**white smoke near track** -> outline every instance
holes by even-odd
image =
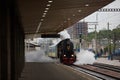
[[[95,54],[87,50],[81,50],[80,53],[78,53],[76,54],[77,60],[74,64],[77,65],[89,64],[93,64],[95,61],[95,57],[94,59]]]
[[[66,31],[68,30],[64,30],[59,33],[60,35],[60,39],[62,40],[66,39],[70,39],[70,36],[68,32]]]
[[[45,52],[42,50],[38,50],[34,51],[26,52],[25,57],[25,61],[28,62],[53,62],[56,61],[51,58],[45,55]]]
[[[68,30],[64,30],[58,33],[59,35],[60,33],[60,38],[59,39],[55,39],[51,42],[53,42],[53,45],[50,46],[55,46],[61,41],[66,39],[70,39],[70,36],[68,32],[66,31]]]
[[[53,46],[52,44],[51,47],[54,46],[55,46],[62,40],[60,39],[55,39],[51,42],[53,42]]]

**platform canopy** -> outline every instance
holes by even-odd
[[[20,13],[24,30],[25,34],[26,34],[26,38],[33,37],[39,37],[41,33],[42,34],[55,34],[61,31],[66,28],[70,27],[71,26],[80,20],[84,18],[94,12],[101,8],[115,0],[18,0],[18,4],[20,11]]]

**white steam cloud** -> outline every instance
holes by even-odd
[[[58,34],[60,34],[60,38],[63,40],[69,38],[70,40],[70,36],[67,31],[68,30],[63,30],[65,31],[62,31]]]
[[[66,39],[70,39],[70,36],[68,32],[66,31],[68,30],[64,30],[59,33],[60,34],[60,38],[59,39],[55,39],[51,42],[53,42],[53,45],[50,46],[55,46],[62,40]]]
[[[35,51],[27,52],[25,55],[26,59],[25,57],[26,61],[27,62],[53,62],[55,61],[51,58],[45,55],[45,52],[42,50],[39,50]]]
[[[95,61],[95,57],[94,59],[95,54],[87,50],[81,50],[79,54],[78,52],[76,55],[77,57],[77,61],[73,64],[78,65],[89,64],[93,64]]]

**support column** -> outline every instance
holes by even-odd
[[[23,69],[25,60],[24,57],[24,32],[22,27],[21,20],[19,12],[19,10],[15,1],[17,0],[0,0],[0,80],[18,80],[18,79],[20,76]]]
[[[7,22],[7,15],[8,17],[7,10],[7,1],[5,0],[0,0],[0,80],[8,80],[8,66],[7,68],[8,64],[8,56],[7,43],[8,45],[7,41],[8,35],[7,34],[8,30],[7,32],[8,27]]]
[[[11,55],[11,80],[18,80],[18,77],[20,77],[22,70],[24,66],[24,61],[25,63],[24,59],[25,61],[24,56],[24,32],[22,26],[21,20],[18,7],[15,1],[15,0],[12,1],[14,2],[11,2],[10,11],[10,22],[11,20],[10,24],[11,22],[10,28],[11,26],[10,32],[11,30],[11,43],[10,41],[11,45],[11,53],[10,51]]]

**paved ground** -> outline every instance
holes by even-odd
[[[101,63],[108,64],[116,66],[120,66],[120,64],[119,60],[108,60],[108,58],[96,58],[98,59],[94,62]]]
[[[65,65],[54,63],[45,63],[33,62],[29,62],[27,63],[26,63],[25,67],[20,79],[18,80],[95,80],[95,79],[89,76],[85,75],[82,73],[80,73],[72,69],[65,66]]]

